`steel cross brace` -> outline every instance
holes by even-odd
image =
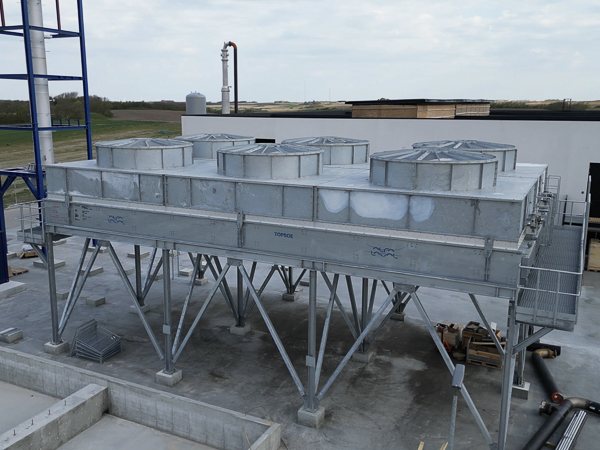
[[[58,331],[59,339],[63,333],[77,301],[89,276],[91,270],[99,252],[100,247],[95,248],[92,254],[85,270],[83,268],[88,247],[90,242],[90,238],[87,238],[82,249],[82,252],[76,270],[65,306],[58,327]],[[54,270],[54,261],[52,260],[51,265],[51,270]],[[50,255],[49,255],[47,262],[50,260]],[[49,241],[46,245],[50,245]],[[52,253],[52,258],[55,256]]]
[[[138,295],[132,285],[111,243],[106,242],[109,254],[114,265],[133,301],[133,304],[144,327],[158,355],[160,360],[164,360],[164,355],[154,333],[151,328],[144,314],[138,301]],[[100,244],[95,248],[94,253],[98,252],[100,248]]]
[[[416,292],[416,289],[410,289],[409,294],[413,300],[438,350],[451,374],[453,374],[455,367],[451,360],[426,311]],[[495,449],[495,444],[473,401],[470,396],[466,387],[463,382],[461,389],[461,393],[475,420],[484,438],[492,450]]]
[[[293,272],[293,268],[291,266],[287,268],[284,266],[275,265],[276,269],[280,276],[283,282],[286,289],[286,294],[291,294],[295,293],[298,285],[308,269],[303,269],[301,273],[294,282]]]

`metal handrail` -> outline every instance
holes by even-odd
[[[31,240],[36,236],[45,236],[45,228],[44,209],[41,202],[35,201],[18,204],[20,212],[20,218],[21,232],[23,235],[24,241],[27,237]]]

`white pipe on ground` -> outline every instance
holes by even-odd
[[[223,71],[223,86],[221,90],[222,92],[222,114],[230,114],[230,89],[228,83],[228,47],[229,43],[225,42],[223,47],[221,51]]]
[[[46,78],[35,78],[34,82],[37,111],[37,119],[39,127],[48,127],[52,126],[50,107],[48,81]],[[30,30],[33,67],[33,71],[35,75],[46,75],[47,71],[44,32],[40,31]],[[42,166],[54,163],[54,155],[52,131],[39,131],[40,153]],[[30,26],[43,27],[42,7],[41,0],[27,0],[28,13]]]

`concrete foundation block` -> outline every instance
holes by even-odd
[[[207,284],[209,280],[207,280],[209,279],[205,277],[203,278],[197,278],[194,280],[194,284],[197,285],[201,286]]]
[[[310,284],[309,280],[302,279],[301,281],[300,279],[299,285],[304,286],[309,286]]]
[[[132,304],[129,308],[129,313],[134,314],[138,314],[137,308],[133,305]],[[151,309],[149,305],[143,305],[140,307],[143,313],[145,314]]]
[[[400,312],[402,313],[393,313],[390,317],[391,320],[394,320],[404,322],[406,317],[406,313],[404,312]]]
[[[13,327],[0,331],[0,341],[7,343],[12,343],[19,340],[23,338],[23,334],[21,329],[16,327]]]
[[[134,273],[135,272],[135,268],[129,268],[125,269],[124,267],[124,270],[126,275],[130,275]]]
[[[182,370],[177,370],[171,374],[166,373],[164,370],[162,370],[156,374],[156,383],[166,386],[171,387],[178,383],[182,378]]]
[[[530,383],[528,382],[524,382],[522,386],[513,385],[512,388],[512,396],[516,398],[519,398],[527,400],[529,396],[530,388]]]
[[[140,251],[140,258],[144,258],[149,256],[150,252],[148,251]],[[127,257],[131,258],[135,258],[135,253],[133,252],[128,252],[127,255]]]
[[[54,246],[66,244],[68,239],[64,238],[53,242],[53,244]]]
[[[325,407],[319,407],[314,411],[308,411],[304,406],[298,410],[297,416],[298,420],[298,424],[308,427],[314,428],[318,429],[322,427],[324,423],[325,411]]]
[[[70,290],[68,289],[63,289],[61,290],[57,290],[57,299],[60,300],[66,300],[68,297],[70,293]]]
[[[34,261],[33,262],[33,266],[39,268],[46,269],[46,267],[42,260],[36,260]],[[63,260],[56,260],[55,259],[54,264],[55,269],[62,267],[66,265],[66,262]]]
[[[12,251],[8,251],[10,252],[7,252],[7,259],[17,258],[16,257],[16,252]]]
[[[235,335],[242,336],[246,335],[247,333],[251,331],[251,327],[248,323],[246,325],[242,327],[238,327],[237,325],[232,325],[230,328],[230,333]]]
[[[155,278],[155,281],[162,280],[164,275],[162,274],[164,273],[158,273]]]
[[[97,307],[101,305],[106,303],[106,300],[104,296],[98,295],[91,295],[93,296],[89,296],[86,300],[86,303],[88,306]]]
[[[103,267],[101,266],[97,266],[99,267],[94,267],[90,270],[89,275],[89,276],[93,276],[103,273]],[[80,275],[82,275],[85,273],[85,269],[83,269],[80,271]]]
[[[107,253],[108,251],[109,250],[105,247],[101,247],[99,251],[99,253]],[[96,247],[88,247],[87,250],[89,252],[93,252],[95,248]]]
[[[298,289],[297,291],[292,294],[284,293],[282,296],[282,300],[284,301],[288,301],[292,302],[298,300],[303,290],[302,289]]]
[[[192,275],[193,271],[193,269],[191,268],[184,268],[179,270],[179,276],[182,276],[189,277]]]
[[[21,292],[26,290],[27,288],[26,284],[24,283],[13,281],[9,281],[0,285],[0,300]]]
[[[23,449],[27,448],[54,449],[58,448],[100,420],[104,412],[108,410],[108,388],[97,385],[91,384],[55,404],[46,411],[40,413],[1,435],[0,440],[3,449]]]
[[[52,342],[48,342],[44,344],[44,352],[55,356],[68,351],[69,349],[69,343],[65,341],[63,341],[58,344],[53,344]]]
[[[370,364],[373,360],[375,356],[375,351],[359,352],[358,351],[353,354],[351,359],[354,361],[359,362],[365,364]]]

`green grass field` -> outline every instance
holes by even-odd
[[[181,134],[181,124],[174,122],[134,121],[126,120],[108,119],[100,115],[92,114],[92,143],[103,141],[138,137],[155,138],[171,138]],[[4,169],[23,167],[34,162],[33,146],[31,133],[26,131],[16,131],[0,130],[0,167]],[[85,134],[83,130],[66,130],[53,132],[55,162],[66,162],[87,159]],[[17,180],[8,190],[4,196],[4,206],[35,200],[33,196],[22,180]]]

